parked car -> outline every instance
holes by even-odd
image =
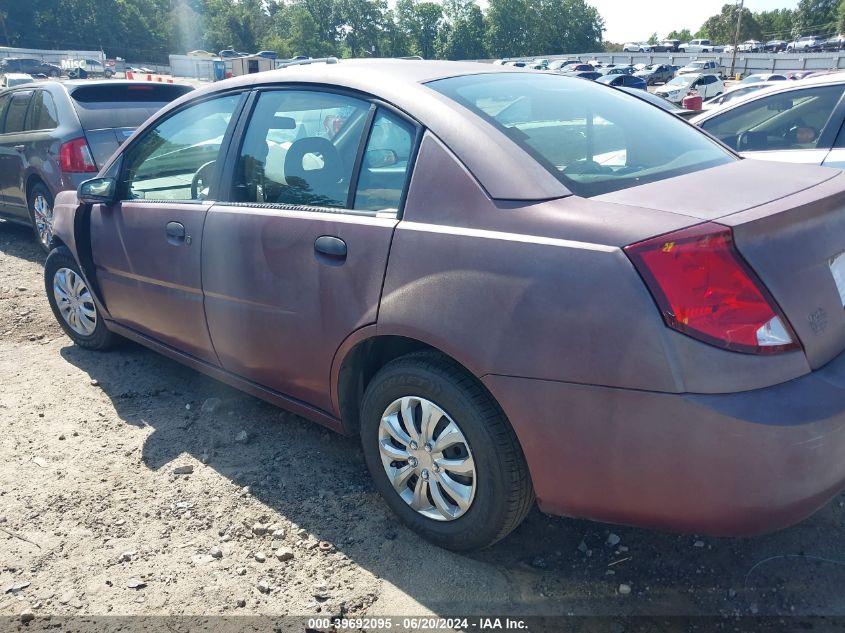
[[[717,61],[713,60],[696,60],[690,62],[685,66],[680,68],[677,72],[677,75],[706,73],[711,74],[716,74],[723,78],[726,69]]]
[[[704,100],[724,92],[724,83],[716,74],[683,74],[676,77],[655,90],[655,94],[675,103],[679,103],[694,89]]]
[[[658,44],[652,46],[652,52],[677,52],[680,45],[680,40],[664,40]]]
[[[769,52],[776,53],[785,51],[787,47],[788,43],[784,40],[770,40],[766,42],[763,48],[764,52]]]
[[[70,79],[93,77],[100,77],[111,78],[114,74],[114,69],[105,65],[103,62],[95,59],[84,59],[80,60],[71,60],[68,64],[68,69],[67,74]]]
[[[218,52],[218,57],[226,59],[231,58],[239,57],[240,55],[238,52],[232,49],[225,49]]]
[[[602,75],[634,75],[634,70],[632,66],[614,66],[612,67],[606,67],[601,70]]]
[[[824,39],[817,36],[803,36],[789,43],[786,48],[787,51],[804,52],[813,52],[822,50],[824,43]]]
[[[256,52],[256,56],[260,56],[269,59],[275,60],[278,58],[278,54],[276,51],[266,50]]]
[[[561,70],[566,73],[589,72],[593,72],[595,70],[592,65],[579,63],[579,64],[568,65]]]
[[[634,89],[647,90],[647,84],[643,79],[629,74],[605,74],[595,80],[615,87],[626,87]]]
[[[681,118],[688,119],[699,114],[700,111],[685,109],[670,101],[658,95],[649,92],[634,88],[630,88],[622,86],[619,89],[645,101]]]
[[[750,53],[756,53],[762,51],[765,43],[752,39],[748,40],[737,46],[737,52]]]
[[[693,39],[686,43],[681,44],[678,49],[680,53],[700,53],[723,52],[724,47],[714,46],[709,39]]]
[[[769,87],[778,85],[778,82],[757,82],[747,84],[741,83],[727,90],[722,94],[706,100],[703,104],[703,110],[712,110],[720,108],[726,104],[744,98],[749,95]]]
[[[661,83],[665,83],[675,77],[675,70],[671,65],[665,64],[652,64],[635,73],[636,76],[646,81],[647,85],[655,85]]]
[[[578,60],[554,60],[548,63],[548,70],[558,71],[559,70],[565,70],[568,66],[572,66],[577,65],[582,63]]]
[[[25,84],[0,93],[0,217],[15,222],[31,225],[42,248],[48,250],[52,240],[53,202],[59,191],[76,188],[82,181],[91,178],[138,125],[164,105],[193,89],[187,85],[114,81],[92,82],[77,81]]]
[[[10,73],[0,76],[0,89],[7,88],[22,84],[31,83],[35,81],[31,75],[23,73]]]
[[[629,52],[638,53],[651,52],[651,48],[649,45],[640,43],[626,43],[623,47],[623,52]]]
[[[46,295],[61,327],[78,346],[99,351],[126,337],[333,429],[358,436],[375,486],[397,517],[433,543],[459,550],[488,546],[516,528],[536,501],[545,512],[703,534],[752,534],[794,524],[838,494],[845,484],[844,310],[837,284],[845,242],[845,175],[829,170],[745,161],[683,121],[620,91],[555,75],[467,63],[373,60],[279,70],[221,82],[156,114],[88,183],[56,199],[56,244],[45,264]],[[331,114],[342,123],[302,137],[302,122]],[[315,454],[313,478],[326,477]]]
[[[742,79],[741,83],[746,84],[764,82],[770,82],[783,81],[787,80],[786,75],[778,73],[757,73],[755,74],[749,75]]]
[[[827,51],[841,51],[845,46],[845,36],[840,34],[825,40],[822,45],[822,50]]]
[[[5,58],[0,58],[0,74],[15,73],[23,73],[31,75],[42,75],[50,77],[59,77],[63,74],[62,69],[55,65],[43,62],[40,60],[32,58],[18,58],[9,57]]]
[[[188,57],[189,56],[197,57],[212,58],[216,56],[212,53],[202,49],[197,49],[199,50],[194,50],[187,53]]]
[[[592,80],[596,80],[603,76],[601,72],[595,71],[578,71],[574,72],[568,73],[563,73],[564,75],[583,79]]]
[[[703,113],[691,121],[746,157],[771,161],[818,164],[845,169],[845,149],[839,148],[836,140],[845,118],[845,103],[842,98],[845,91],[845,72],[805,79],[799,82],[784,82],[712,112]]]

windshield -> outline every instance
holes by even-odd
[[[689,77],[678,76],[666,83],[666,85],[677,86],[687,86],[693,79]]]
[[[737,159],[710,139],[679,119],[622,92],[589,82],[576,81],[555,75],[496,73],[456,77],[430,82],[428,86],[452,99],[492,124],[545,167],[575,194],[587,197],[627,188],[727,163]]]
[[[692,62],[688,64],[688,67],[695,68],[701,68],[705,67],[706,63],[707,62]]]

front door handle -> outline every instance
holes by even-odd
[[[315,253],[317,257],[318,261],[334,265],[342,264],[346,259],[348,250],[345,241],[337,237],[324,235],[317,238],[314,245]]]
[[[185,226],[178,222],[172,221],[167,223],[165,230],[167,242],[173,245],[181,245],[186,243]]]
[[[14,149],[19,152],[23,152],[26,148],[26,145],[24,144],[19,144],[13,146]]]

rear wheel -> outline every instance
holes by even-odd
[[[29,192],[28,201],[28,206],[33,229],[36,239],[39,245],[45,252],[49,253],[53,237],[53,198],[46,186],[39,182],[34,185]]]
[[[514,433],[502,411],[472,376],[452,361],[436,354],[422,353],[400,358],[388,364],[378,372],[367,387],[362,405],[361,434],[366,461],[377,488],[387,503],[403,522],[423,537],[442,547],[454,550],[469,550],[489,546],[504,537],[521,523],[535,500],[524,456]]]
[[[62,246],[52,251],[45,262],[45,288],[49,303],[55,317],[66,334],[80,347],[95,350],[104,350],[114,345],[117,337],[107,329],[103,320],[99,314],[91,292],[75,259],[66,247]]]

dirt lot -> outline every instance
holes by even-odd
[[[535,510],[520,529],[496,547],[471,556],[457,555],[430,546],[396,523],[372,489],[358,444],[226,387],[140,347],[129,345],[113,353],[97,354],[75,348],[55,324],[42,290],[42,257],[26,229],[0,223],[0,551],[0,615],[17,616],[29,607],[37,614],[422,614],[426,613],[626,615],[845,614],[845,553],[841,538],[845,512],[841,497],[803,524],[774,535],[744,540],[700,538],[547,517]],[[221,399],[215,412],[202,410],[209,398]],[[192,467],[192,474],[174,474],[183,467]]]

